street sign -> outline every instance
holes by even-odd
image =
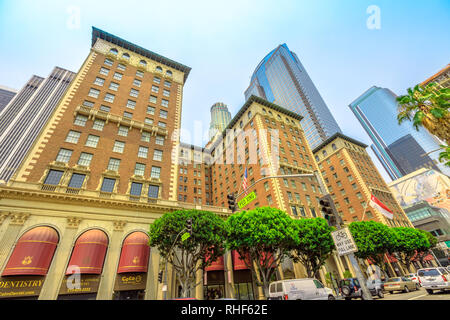
[[[251,202],[256,199],[256,195],[255,192],[252,192],[245,197],[246,198],[241,199],[238,203],[239,208],[241,209]]]
[[[342,229],[335,231],[331,233],[337,250],[340,257],[341,256],[345,255],[358,251],[358,249],[351,234],[349,229],[347,228],[342,228]]]
[[[181,238],[182,242],[183,242],[190,237],[190,234],[187,232],[183,234]]]

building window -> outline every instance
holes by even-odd
[[[142,193],[142,183],[134,182],[132,182],[131,185],[130,191],[130,195],[133,196],[140,197]]]
[[[119,159],[114,158],[110,158],[109,161],[107,169],[108,170],[112,171],[116,171],[116,173],[119,169],[120,164],[121,160]]]
[[[125,136],[125,138],[128,134],[128,128],[124,126],[119,126],[118,133],[118,135],[123,136]]]
[[[148,147],[146,147],[140,146],[138,152],[138,157],[145,158],[147,158],[148,152]]]
[[[172,72],[169,70],[167,70],[166,73],[166,75],[171,76],[172,76]]]
[[[155,113],[155,108],[150,106],[148,106],[147,109],[147,114],[154,115]]]
[[[139,176],[144,176],[145,170],[145,164],[137,163],[136,163],[135,168],[134,175]]]
[[[111,108],[107,106],[103,105],[101,105],[100,107],[100,111],[101,110],[105,112],[108,112],[109,113]]]
[[[71,157],[73,150],[63,149],[64,148],[60,149],[56,158],[56,161],[59,162],[68,163]]]
[[[147,118],[145,118],[144,121],[146,124],[152,125],[154,123],[153,119]]]
[[[115,72],[113,76],[113,78],[120,81],[121,80],[123,75],[121,73]]]
[[[117,55],[118,54],[118,50],[114,48],[111,48],[109,52],[115,55]]]
[[[94,107],[94,103],[90,101],[85,100],[83,103],[83,105],[90,108]]]
[[[88,137],[86,141],[85,146],[96,148],[99,140],[99,136],[92,135],[88,135]]]
[[[162,159],[163,151],[159,150],[154,150],[153,160],[158,161],[162,161]]]
[[[104,178],[102,183],[101,190],[102,192],[106,192],[111,193],[113,192],[116,180],[114,179],[108,178]]]
[[[163,96],[169,97],[170,95],[170,91],[165,89],[163,91]]]
[[[153,85],[151,91],[157,93],[159,92],[159,87]]]
[[[117,69],[122,70],[120,71],[125,71],[126,70],[126,66],[123,64],[119,63],[117,67]]]
[[[106,76],[109,74],[109,69],[102,67],[101,68],[99,73]]]
[[[162,99],[161,104],[163,107],[168,107],[169,103],[169,101],[164,99]]]
[[[131,109],[135,109],[136,103],[136,101],[130,100],[128,99],[126,107]]]
[[[148,63],[144,60],[140,60],[139,65],[144,66],[148,65],[146,64]]]
[[[95,130],[102,131],[104,127],[105,123],[105,121],[104,120],[96,119],[94,122],[92,129],[93,128]]]
[[[126,118],[130,118],[131,119],[133,114],[129,112],[125,111],[124,110],[124,115],[122,115]]]
[[[58,185],[64,172],[63,171],[55,170],[50,170],[44,182],[44,184],[51,185]]]
[[[116,140],[113,148],[113,152],[122,153],[123,153],[125,145],[125,142],[117,141]]]
[[[159,126],[163,128],[166,128],[166,123],[159,121],[158,123],[158,127]]]
[[[114,101],[115,96],[113,94],[107,93],[105,96],[104,101],[108,102],[113,103]]]
[[[159,186],[155,185],[149,185],[148,193],[148,197],[151,198],[158,198],[159,194]]]
[[[91,154],[82,152],[78,161],[78,165],[84,166],[88,167],[90,165],[93,155]]]
[[[153,96],[152,94],[149,99],[149,102],[154,103],[156,104],[157,102],[157,97]]]
[[[68,187],[72,188],[79,189],[82,187],[84,180],[86,176],[87,175],[83,174],[74,173],[72,176],[68,185]]]
[[[160,110],[160,115],[158,115],[162,118],[167,119],[168,113],[168,112],[164,110]]]
[[[134,97],[138,97],[139,91],[135,89],[131,89],[130,94],[130,96]]]
[[[96,89],[92,88],[91,88],[88,94],[88,96],[95,98],[98,98],[100,91]]]
[[[158,83],[156,84],[160,84],[161,79],[158,77],[154,77],[153,82]]]
[[[129,60],[130,59],[130,55],[127,53],[123,53],[122,56],[124,59]]]
[[[155,144],[156,143],[158,145],[164,145],[164,140],[165,140],[163,136],[156,136]]]
[[[98,77],[97,77],[94,82],[94,84],[101,86],[103,86],[105,81],[106,80]]]
[[[141,141],[146,142],[150,142],[150,140],[151,134],[148,132],[143,132],[141,137]]]
[[[139,70],[136,71],[136,76],[141,77],[145,76],[144,75],[144,72]]]
[[[108,66],[112,66],[113,64],[113,60],[106,58],[104,62],[104,64]]]
[[[268,191],[269,189],[269,183],[267,182],[265,182],[264,185],[265,190]]]
[[[139,87],[141,86],[142,81],[137,79],[134,79],[133,81],[133,85]]]
[[[164,87],[165,86],[169,88],[171,87],[171,82],[169,81],[165,81],[164,83]]]
[[[66,138],[65,142],[77,144],[81,134],[80,132],[70,130]]]
[[[151,173],[151,178],[155,178],[158,179],[160,178],[161,168],[159,167],[152,166]]]

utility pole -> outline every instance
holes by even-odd
[[[320,186],[323,191],[324,195],[320,201],[325,218],[330,226],[335,226],[339,231],[344,224],[342,219],[335,208],[334,203],[332,199],[330,194],[325,190],[327,190],[320,177],[318,172],[314,172]],[[353,252],[348,254],[347,254],[355,272],[358,280],[360,284],[363,295],[364,300],[373,300],[370,292],[366,285],[366,281],[361,270],[356,258]]]

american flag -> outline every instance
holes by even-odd
[[[242,187],[245,193],[247,194],[247,177],[248,177],[247,173],[247,169],[246,167],[244,174],[243,180]]]

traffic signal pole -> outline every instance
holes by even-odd
[[[339,231],[344,224],[342,219],[335,208],[334,203],[332,199],[330,194],[325,190],[327,190],[320,177],[316,171],[315,174],[316,178],[319,184],[324,192],[324,196],[322,201],[324,201],[334,216],[335,226]],[[373,300],[370,291],[366,285],[366,281],[355,256],[353,252],[348,254],[347,255],[354,270],[355,270],[356,276],[360,284],[363,295],[364,300]],[[330,221],[330,219],[327,220]]]

